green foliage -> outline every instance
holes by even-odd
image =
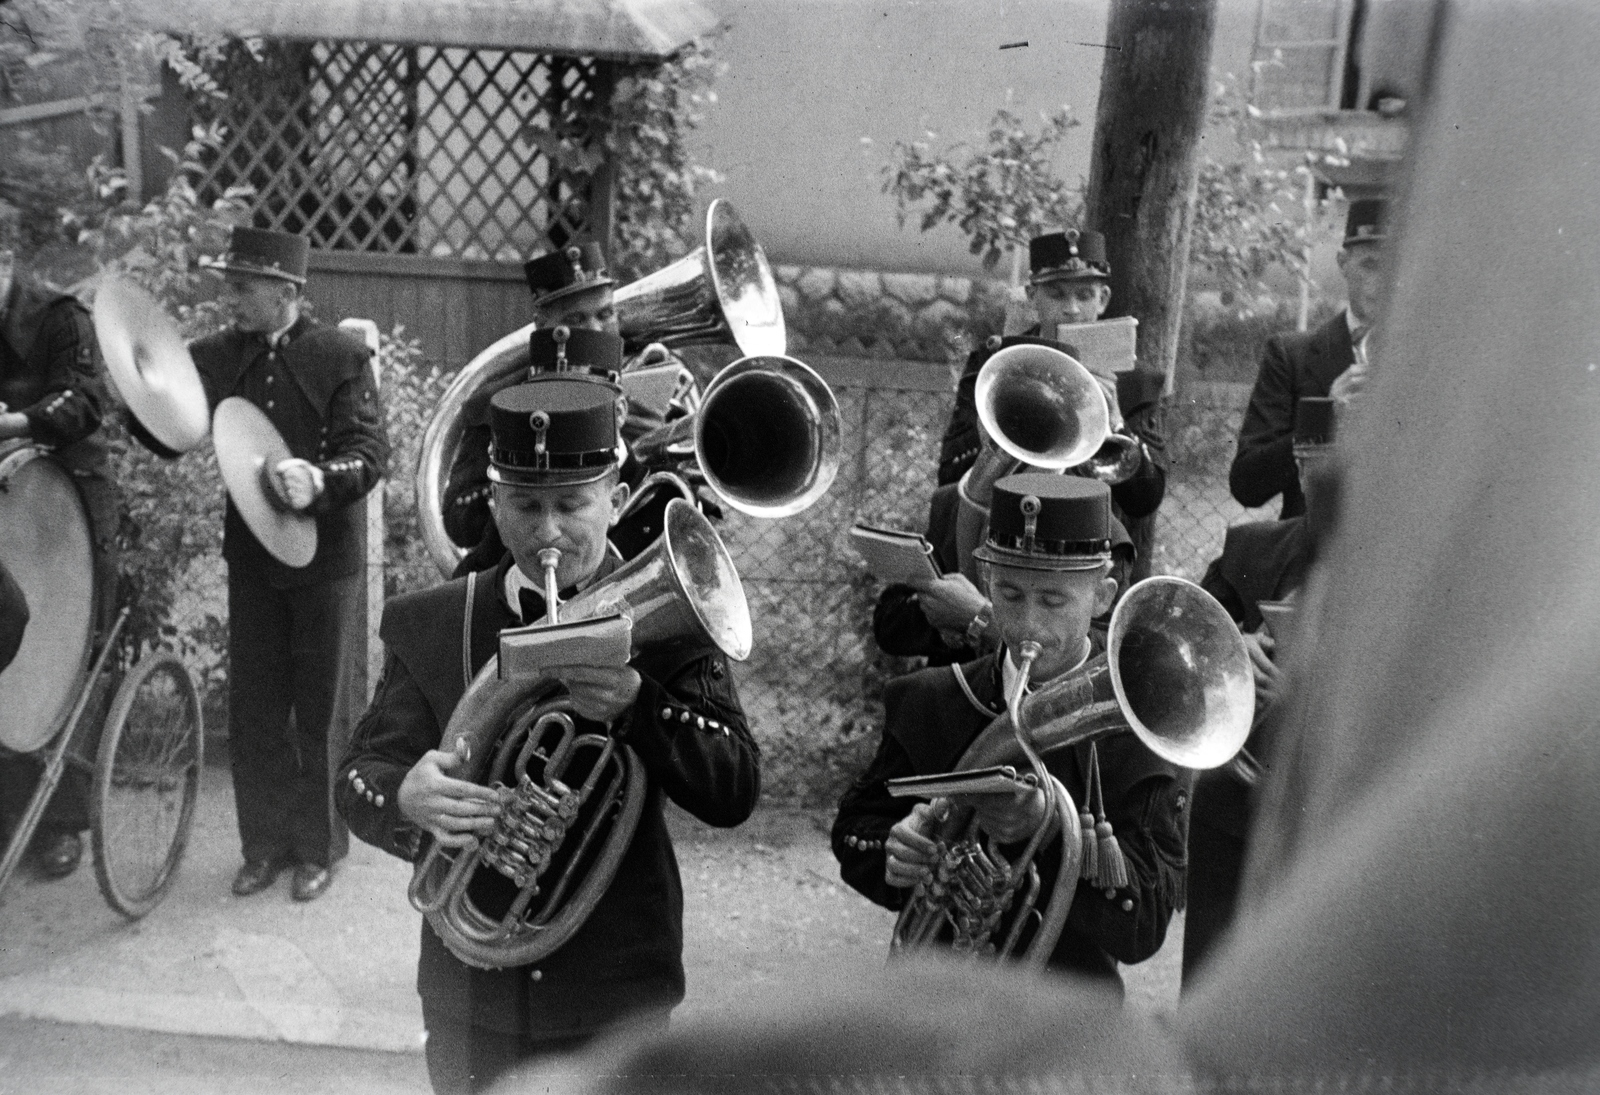
[[[894,143],[890,162],[883,167],[883,192],[896,198],[899,223],[903,228],[914,211],[920,211],[920,228],[924,233],[943,223],[954,223],[969,238],[971,254],[981,255],[984,267],[992,271],[1007,252],[1023,247],[1030,238],[1047,230],[1076,227],[1082,219],[1082,193],[1056,176],[1051,160],[1068,133],[1080,124],[1065,105],[1052,114],[1040,114],[1042,129],[1032,133],[1019,116],[1004,108],[994,114],[984,147],[976,148],[960,142],[935,151],[931,143],[938,135],[929,131],[926,140]]]
[[[422,539],[415,498],[414,479],[423,434],[451,379],[438,365],[427,363],[421,342],[398,325],[380,340],[379,356],[381,396],[391,451],[389,474],[383,485],[385,518],[385,597],[437,585],[441,577]]]
[[[1217,84],[1209,123],[1219,138],[1213,145],[1227,145],[1230,134],[1245,159],[1207,157],[1199,164],[1190,249],[1190,265],[1206,272],[1223,293],[1224,303],[1244,302],[1268,291],[1267,277],[1275,271],[1286,271],[1309,285],[1308,252],[1327,227],[1326,202],[1314,202],[1308,211],[1305,196],[1312,177],[1307,162],[1284,166],[1270,158],[1264,149],[1258,110],[1250,106],[1239,81],[1230,74]]]

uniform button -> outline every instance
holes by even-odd
[[[1116,892],[1114,888],[1107,888],[1104,892],[1104,897],[1108,900],[1114,899]]]
[[[379,793],[374,800],[374,805],[379,808],[383,808],[385,804],[385,796]]]
[[[696,717],[696,724],[698,729],[705,729],[706,725],[706,721],[704,717]]]
[[[543,975],[542,970],[535,969],[530,972],[530,980],[536,983],[542,981]]]
[[[714,662],[711,668],[711,673],[714,678],[720,678],[724,676],[724,666],[719,662]]]
[[[681,712],[679,719],[680,723],[686,724],[690,721],[691,715],[687,709]]]
[[[1131,912],[1134,904],[1131,898],[1122,900],[1120,908],[1125,912]]]
[[[266,403],[267,409],[273,409],[275,405],[274,401],[269,399]]]
[[[1176,796],[1175,808],[1180,811],[1184,809],[1187,803],[1187,795],[1180,793]]]
[[[275,382],[275,377],[272,375],[268,375],[266,378],[266,382],[269,386]]]
[[[666,719],[670,719],[672,715],[671,707],[663,707],[661,711],[661,718]]]

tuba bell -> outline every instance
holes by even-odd
[[[745,356],[785,354],[787,347],[785,323],[775,281],[762,248],[727,200],[717,198],[707,209],[703,243],[688,255],[615,291],[613,299],[621,334],[631,346],[657,341],[669,347],[732,342]]]
[[[496,789],[502,808],[492,833],[457,850],[434,844],[414,872],[408,896],[456,958],[475,968],[498,968],[536,963],[557,950],[580,929],[606,891],[630,843],[644,806],[647,783],[638,756],[607,733],[581,732],[560,685],[543,673],[503,673],[515,658],[514,638],[540,629],[502,633],[501,653],[477,674],[451,716],[443,741],[464,743],[462,777]],[[747,658],[753,638],[748,608],[733,562],[710,523],[691,504],[675,499],[666,508],[664,533],[651,548],[561,606],[557,621],[555,574],[560,552],[541,552],[551,624],[591,620],[622,625],[631,655],[649,648],[688,641],[710,642],[735,661]]]
[[[826,492],[838,473],[842,449],[842,420],[837,402],[826,381],[797,359],[774,355],[742,358],[723,369],[706,389],[697,411],[641,437],[633,447],[635,457],[646,467],[678,466],[692,460],[713,490],[733,508],[756,517],[779,518],[802,512]]]
[[[722,343],[736,345],[744,355],[783,355],[787,345],[783,312],[770,266],[760,246],[729,203],[719,198],[707,210],[704,243],[689,255],[618,290],[612,295],[621,335],[632,346],[657,341],[669,347]],[[492,392],[529,369],[528,342],[533,323],[506,334],[475,356],[451,382],[424,431],[414,480],[421,538],[444,577],[448,577],[467,552],[452,541],[444,526],[444,493],[465,432]],[[692,409],[696,404],[691,377],[677,401]],[[624,373],[621,381],[626,392],[629,377]]]
[[[1034,858],[1053,823],[1061,824],[1061,857],[1056,887],[1022,955],[1029,967],[1042,968],[1054,950],[1071,908],[1083,852],[1078,809],[1065,789],[1044,769],[1043,758],[1054,752],[1113,734],[1131,732],[1158,757],[1186,769],[1210,769],[1227,763],[1243,747],[1254,715],[1254,689],[1248,653],[1239,631],[1220,604],[1192,582],[1165,576],[1149,578],[1130,589],[1112,615],[1105,653],[1026,695],[1028,671],[1039,648],[1023,643],[1018,680],[1008,697],[1008,710],[980,733],[956,764],[957,771],[1026,761],[1046,793],[1047,818],[1015,862],[1008,862],[992,844],[984,846],[968,811],[940,799],[934,813],[944,818],[934,836],[941,849],[932,884],[918,884],[901,910],[891,942],[891,954],[919,948],[945,935],[961,951],[1009,957],[1034,913],[1040,885]],[[992,938],[1008,912],[1012,925],[1002,941]]]

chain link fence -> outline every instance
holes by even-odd
[[[736,668],[735,678],[762,750],[767,799],[830,804],[875,750],[882,716],[881,695],[884,681],[917,667],[917,660],[887,657],[878,650],[871,636],[871,615],[879,587],[848,542],[847,531],[855,521],[920,530],[925,524],[940,439],[954,398],[950,391],[888,386],[849,386],[834,384],[844,420],[844,460],[832,490],[810,510],[781,521],[763,521],[730,512],[719,529],[732,554],[745,587],[755,625],[755,647],[749,660]],[[1272,515],[1243,509],[1228,495],[1227,470],[1248,392],[1247,385],[1209,383],[1182,393],[1167,410],[1169,481],[1157,528],[1156,571],[1198,580],[1221,546],[1228,525]]]

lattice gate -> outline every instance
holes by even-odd
[[[257,226],[308,234],[314,249],[515,263],[581,234],[605,238],[609,224],[609,191],[600,136],[585,120],[593,104],[609,96],[614,72],[607,62],[518,51],[420,47],[364,42],[274,42],[258,60],[237,56],[225,83],[231,94],[219,104],[196,103],[200,119],[222,121],[227,139],[202,182],[201,198],[210,201],[234,184],[252,187]]]

